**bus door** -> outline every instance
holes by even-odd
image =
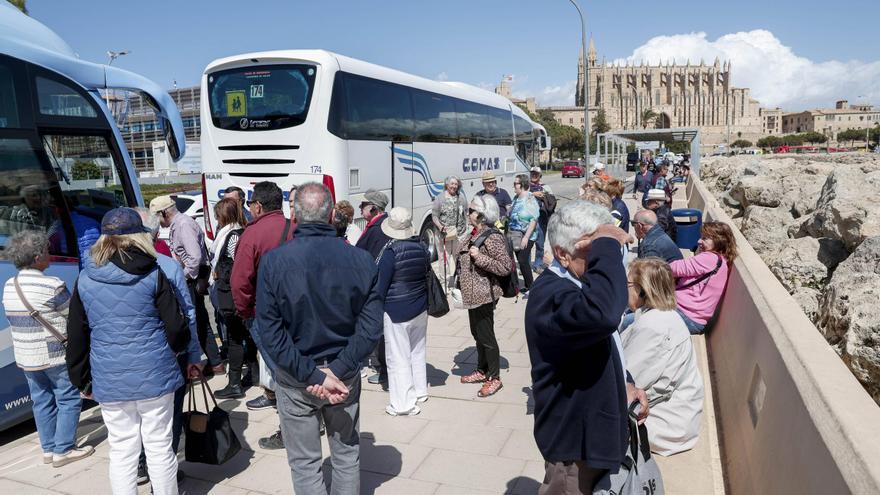
[[[412,142],[392,142],[391,148],[392,172],[392,207],[403,206],[412,212],[413,204],[413,198],[414,174],[421,165],[415,155]]]

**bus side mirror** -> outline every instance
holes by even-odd
[[[163,115],[157,115],[157,116],[166,145],[170,156],[175,163],[181,158],[181,149],[175,137],[170,121]]]
[[[541,151],[545,151],[550,149],[551,147],[551,137],[548,135],[543,135],[539,137],[539,148]]]

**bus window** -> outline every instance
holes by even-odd
[[[41,114],[50,116],[81,117],[93,118],[97,116],[95,109],[79,92],[57,81],[37,76],[36,80],[39,108]]]
[[[76,257],[76,252],[70,234],[59,214],[63,209],[60,189],[51,174],[40,161],[37,151],[28,139],[8,138],[0,138],[0,246],[4,246],[10,236],[25,230],[36,230],[46,232],[50,235],[50,254],[59,256]]]
[[[219,71],[208,76],[209,103],[213,125],[223,129],[245,131],[279,129],[300,125],[306,120],[314,85],[316,70],[314,65],[268,65]]]
[[[349,74],[346,78],[345,88],[347,107],[348,111],[343,126],[347,139],[360,140],[411,141],[413,137],[413,115],[409,89],[403,86]]]
[[[465,144],[488,144],[490,137],[488,107],[472,102],[457,99],[455,102],[457,126],[459,133],[459,142]]]
[[[134,198],[127,199],[117,164],[105,138],[101,136],[89,135],[74,135],[44,134],[43,139],[44,148],[55,171],[66,202],[73,213],[99,222],[105,213],[112,208],[134,204]]]
[[[445,96],[418,90],[413,90],[413,95],[416,135],[414,140],[421,142],[458,143],[458,136],[454,100]]]
[[[518,116],[514,116],[514,125],[516,140],[516,148],[518,156],[527,164],[531,164],[530,156],[534,138],[531,124],[526,120]]]
[[[508,110],[504,110],[492,107],[488,107],[491,136],[491,144],[496,145],[512,145],[514,133],[513,125],[511,119],[511,112]]]
[[[0,65],[0,95],[4,95],[0,100],[0,128],[15,128],[20,126],[17,104],[18,99],[16,94],[13,75],[10,69],[4,65]]]

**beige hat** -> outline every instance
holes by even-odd
[[[664,190],[660,189],[650,189],[648,192],[647,199],[648,201],[653,200],[659,200],[666,201],[667,199],[666,195]]]
[[[599,162],[598,162],[593,165],[592,170],[604,170],[605,166],[603,163]]]
[[[536,173],[540,175],[542,175],[542,170],[540,167],[536,166],[532,167],[531,166],[530,173]]]
[[[176,204],[170,195],[163,195],[155,198],[150,202],[149,209],[152,214],[157,214],[170,208],[176,206]]]
[[[495,181],[497,180],[495,174],[491,171],[487,171],[483,173],[482,178],[482,182],[490,182]]]
[[[411,212],[407,209],[403,207],[395,207],[390,210],[386,219],[382,222],[381,227],[382,232],[392,239],[403,240],[408,239],[413,236],[412,217]]]

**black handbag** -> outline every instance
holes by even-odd
[[[437,276],[429,265],[427,273],[427,281],[428,315],[437,318],[444,316],[450,310],[446,294]]]
[[[191,380],[189,384],[189,399],[187,411],[184,415],[184,429],[186,437],[185,446],[185,460],[189,462],[217,465],[223,464],[237,454],[241,448],[240,443],[232,428],[228,413],[219,407],[204,376],[200,375],[200,382],[206,410],[210,408],[207,396],[211,396],[214,406],[210,412],[204,413],[197,410],[195,396],[195,384]]]

